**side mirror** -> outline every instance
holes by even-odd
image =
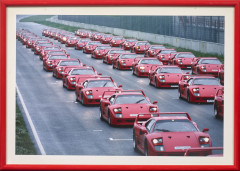
[[[102,73],[98,73],[98,75],[102,75]]]
[[[147,130],[145,128],[140,130],[140,135],[146,134],[147,132]]]
[[[204,128],[202,131],[202,132],[206,132],[209,131],[209,128]]]
[[[159,102],[157,101],[153,101],[153,104],[157,104]]]
[[[117,86],[120,88],[123,86],[121,85]]]

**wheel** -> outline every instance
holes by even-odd
[[[156,77],[155,79],[154,85],[157,89],[158,88],[157,81]]]
[[[80,101],[82,105],[86,105],[85,104],[83,96],[83,93],[81,93],[81,101]]]
[[[101,120],[103,120],[102,112],[101,105],[100,103],[100,115],[99,115]]]
[[[132,75],[135,75],[134,70],[133,68],[132,71]]]
[[[55,77],[54,72],[52,72],[52,76]]]
[[[108,113],[108,123],[111,127],[112,125],[111,117],[110,114],[110,110]]]
[[[189,92],[187,94],[187,100],[190,104],[192,102]]]
[[[199,75],[199,68],[197,68],[197,72],[196,75]]]
[[[133,132],[133,147],[135,151],[138,151],[137,147],[137,143],[136,139],[135,132]]]
[[[145,141],[144,150],[144,154],[145,156],[149,156],[148,147],[147,141],[146,143]]]
[[[216,105],[214,105],[214,114],[215,118],[219,119],[217,118],[219,118],[218,110],[218,106]]]
[[[112,68],[115,69],[114,63],[112,63]]]
[[[120,70],[120,65],[118,61],[118,68],[116,68]]]
[[[180,90],[180,88],[178,88],[179,98],[182,98]]]

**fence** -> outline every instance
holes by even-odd
[[[58,18],[60,20],[72,21],[76,22],[96,25],[110,27],[114,28],[118,28],[143,32],[156,34],[177,37],[195,40],[198,40],[210,42],[224,44],[224,17],[220,16],[101,16],[79,15],[59,15]]]

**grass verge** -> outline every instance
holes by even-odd
[[[34,145],[29,136],[28,131],[20,110],[18,105],[16,102],[16,147],[16,155],[36,155],[37,153],[34,147]]]
[[[46,19],[50,18],[54,15],[39,15],[37,16],[33,16],[20,20],[20,22],[33,22],[44,25],[60,29],[72,32],[77,31],[75,30],[80,29],[82,28],[70,26],[46,21]],[[222,62],[224,62],[224,55],[213,54],[209,53],[205,53],[197,51],[196,51],[189,49],[178,47],[173,46],[168,44],[162,44],[167,48],[171,48],[175,49],[179,52],[192,52],[195,56],[200,57],[216,57]],[[150,42],[152,44],[156,44],[158,43]],[[90,30],[93,31],[97,31],[95,30]],[[105,33],[108,34],[112,34],[110,33]],[[128,37],[126,38],[130,38],[132,37]],[[141,39],[140,41],[142,41]]]

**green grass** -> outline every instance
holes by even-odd
[[[16,104],[16,155],[35,155],[37,154],[33,144],[30,138],[27,130],[26,127],[25,123],[20,110],[17,103]]]
[[[59,24],[47,21],[46,20],[47,18],[51,18],[53,16],[51,15],[40,15],[38,16],[33,16],[20,20],[20,22],[33,22],[44,25],[60,29],[72,32],[76,31],[77,29],[81,29],[81,28],[69,26],[67,25]],[[197,51],[191,50],[192,49],[187,49],[179,47],[177,47],[167,44],[162,44],[167,48],[173,48],[175,49],[179,52],[192,52],[195,56],[200,57],[216,57],[222,62],[224,62],[224,55],[213,54],[209,53],[205,53]],[[156,44],[158,43],[150,42],[152,44]],[[124,37],[127,38],[133,38],[131,37]],[[95,30],[89,30],[92,31],[97,31]],[[111,33],[105,33],[108,34],[113,34]],[[139,41],[143,41],[141,40],[139,39]]]

